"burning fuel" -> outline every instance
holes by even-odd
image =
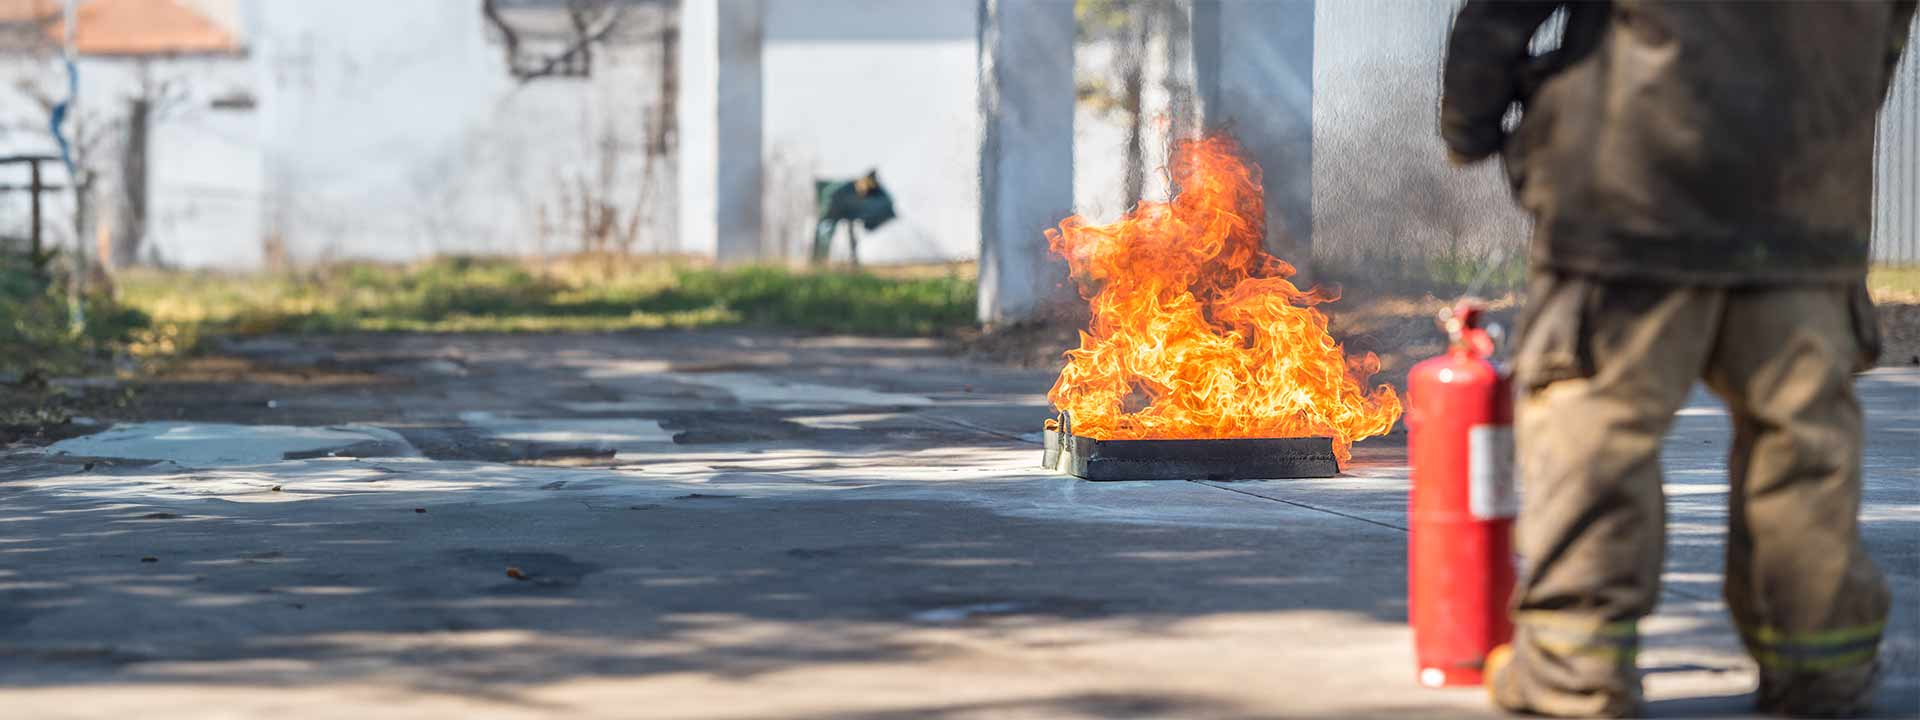
[[[1177,192],[1168,202],[1142,201],[1119,222],[1095,226],[1074,215],[1047,233],[1052,251],[1064,257],[1092,311],[1092,321],[1049,394],[1052,403],[1072,418],[1074,434],[1098,440],[1331,437],[1338,460],[1348,462],[1353,441],[1389,432],[1402,410],[1398,397],[1387,384],[1367,390],[1368,379],[1380,369],[1374,353],[1349,358],[1327,331],[1328,319],[1314,306],[1337,300],[1337,294],[1316,287],[1302,291],[1290,281],[1296,268],[1262,250],[1264,211],[1259,168],[1242,157],[1233,141],[1222,136],[1180,141],[1167,168]]]

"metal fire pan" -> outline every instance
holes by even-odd
[[[1317,478],[1335,476],[1339,470],[1330,437],[1291,438],[1100,440],[1073,435],[1065,422],[1043,429],[1043,467],[1091,481],[1177,480],[1239,480]]]

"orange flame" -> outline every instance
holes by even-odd
[[[1259,168],[1240,157],[1236,143],[1219,136],[1177,142],[1168,168],[1178,193],[1167,202],[1142,201],[1119,222],[1097,227],[1074,215],[1046,234],[1053,252],[1065,257],[1092,310],[1092,321],[1048,396],[1056,408],[1070,413],[1073,434],[1100,439],[1303,437],[1330,436],[1340,463],[1349,461],[1353,441],[1389,432],[1402,409],[1391,386],[1363,389],[1381,364],[1373,353],[1349,359],[1327,331],[1328,319],[1313,306],[1338,299],[1337,292],[1298,289],[1289,279],[1296,269],[1262,250],[1264,211]]]

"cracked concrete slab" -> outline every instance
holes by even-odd
[[[653,444],[674,442],[674,433],[665,430],[657,420],[613,418],[585,419],[500,416],[492,413],[474,412],[461,414],[461,419],[484,436],[501,440],[569,447],[585,447],[618,450],[638,449]]]
[[[877,391],[869,388],[820,384],[750,373],[718,372],[699,374],[679,374],[674,377],[680,381],[705,385],[727,391],[743,404],[781,410],[832,410],[861,407],[926,407],[934,404],[931,399],[922,395]]]
[[[407,717],[971,718],[976,717],[1493,717],[1477,690],[1426,691],[1415,682],[1404,604],[1407,474],[1401,436],[1363,442],[1342,477],[1308,481],[1085,483],[1038,470],[1038,445],[1020,440],[1042,421],[1050,374],[971,365],[918,345],[718,333],[545,338],[389,336],[266,343],[284,357],[326,357],[328,348],[411,357],[459,357],[467,376],[421,373],[363,394],[281,387],[253,390],[295,409],[320,407],[401,433],[431,457],[312,457],[188,468],[166,463],[94,462],[39,450],[0,455],[0,704],[9,716],[202,718],[209,713]],[[1653,717],[1745,717],[1754,677],[1718,602],[1727,419],[1701,394],[1677,420],[1666,450],[1672,543],[1660,611],[1646,622],[1642,659]],[[1869,423],[1864,533],[1898,600],[1888,631],[1883,716],[1920,714],[1920,446],[1920,371],[1877,371],[1859,381]],[[518,466],[546,441],[502,437],[555,430],[616,433],[621,449],[595,466]],[[647,369],[654,374],[585,378],[605,368]],[[660,442],[682,432],[711,442]],[[239,412],[239,404],[184,412]],[[746,347],[757,365],[729,357]]]
[[[397,457],[417,454],[402,436],[389,430],[368,426],[303,427],[209,423],[146,422],[116,425],[98,433],[64,440],[46,448],[46,452],[79,456],[163,461],[186,467],[214,467],[270,464],[294,457],[324,455],[334,450],[365,457]]]

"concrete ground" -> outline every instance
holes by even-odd
[[[797,337],[739,331],[579,337],[382,336],[251,341],[145,392],[147,421],[0,456],[0,717],[506,717],[847,718],[1488,716],[1479,691],[1418,688],[1404,618],[1406,468],[1399,435],[1363,443],[1343,477],[1314,481],[1085,483],[1036,470],[1049,375],[968,364],[929,342]],[[1667,448],[1671,520],[1666,596],[1641,653],[1655,716],[1742,716],[1755,680],[1718,602],[1726,419],[1704,394],[1683,413]],[[1920,713],[1920,369],[1875,371],[1859,381],[1871,422],[1865,533],[1895,592],[1882,712],[1892,718]]]

